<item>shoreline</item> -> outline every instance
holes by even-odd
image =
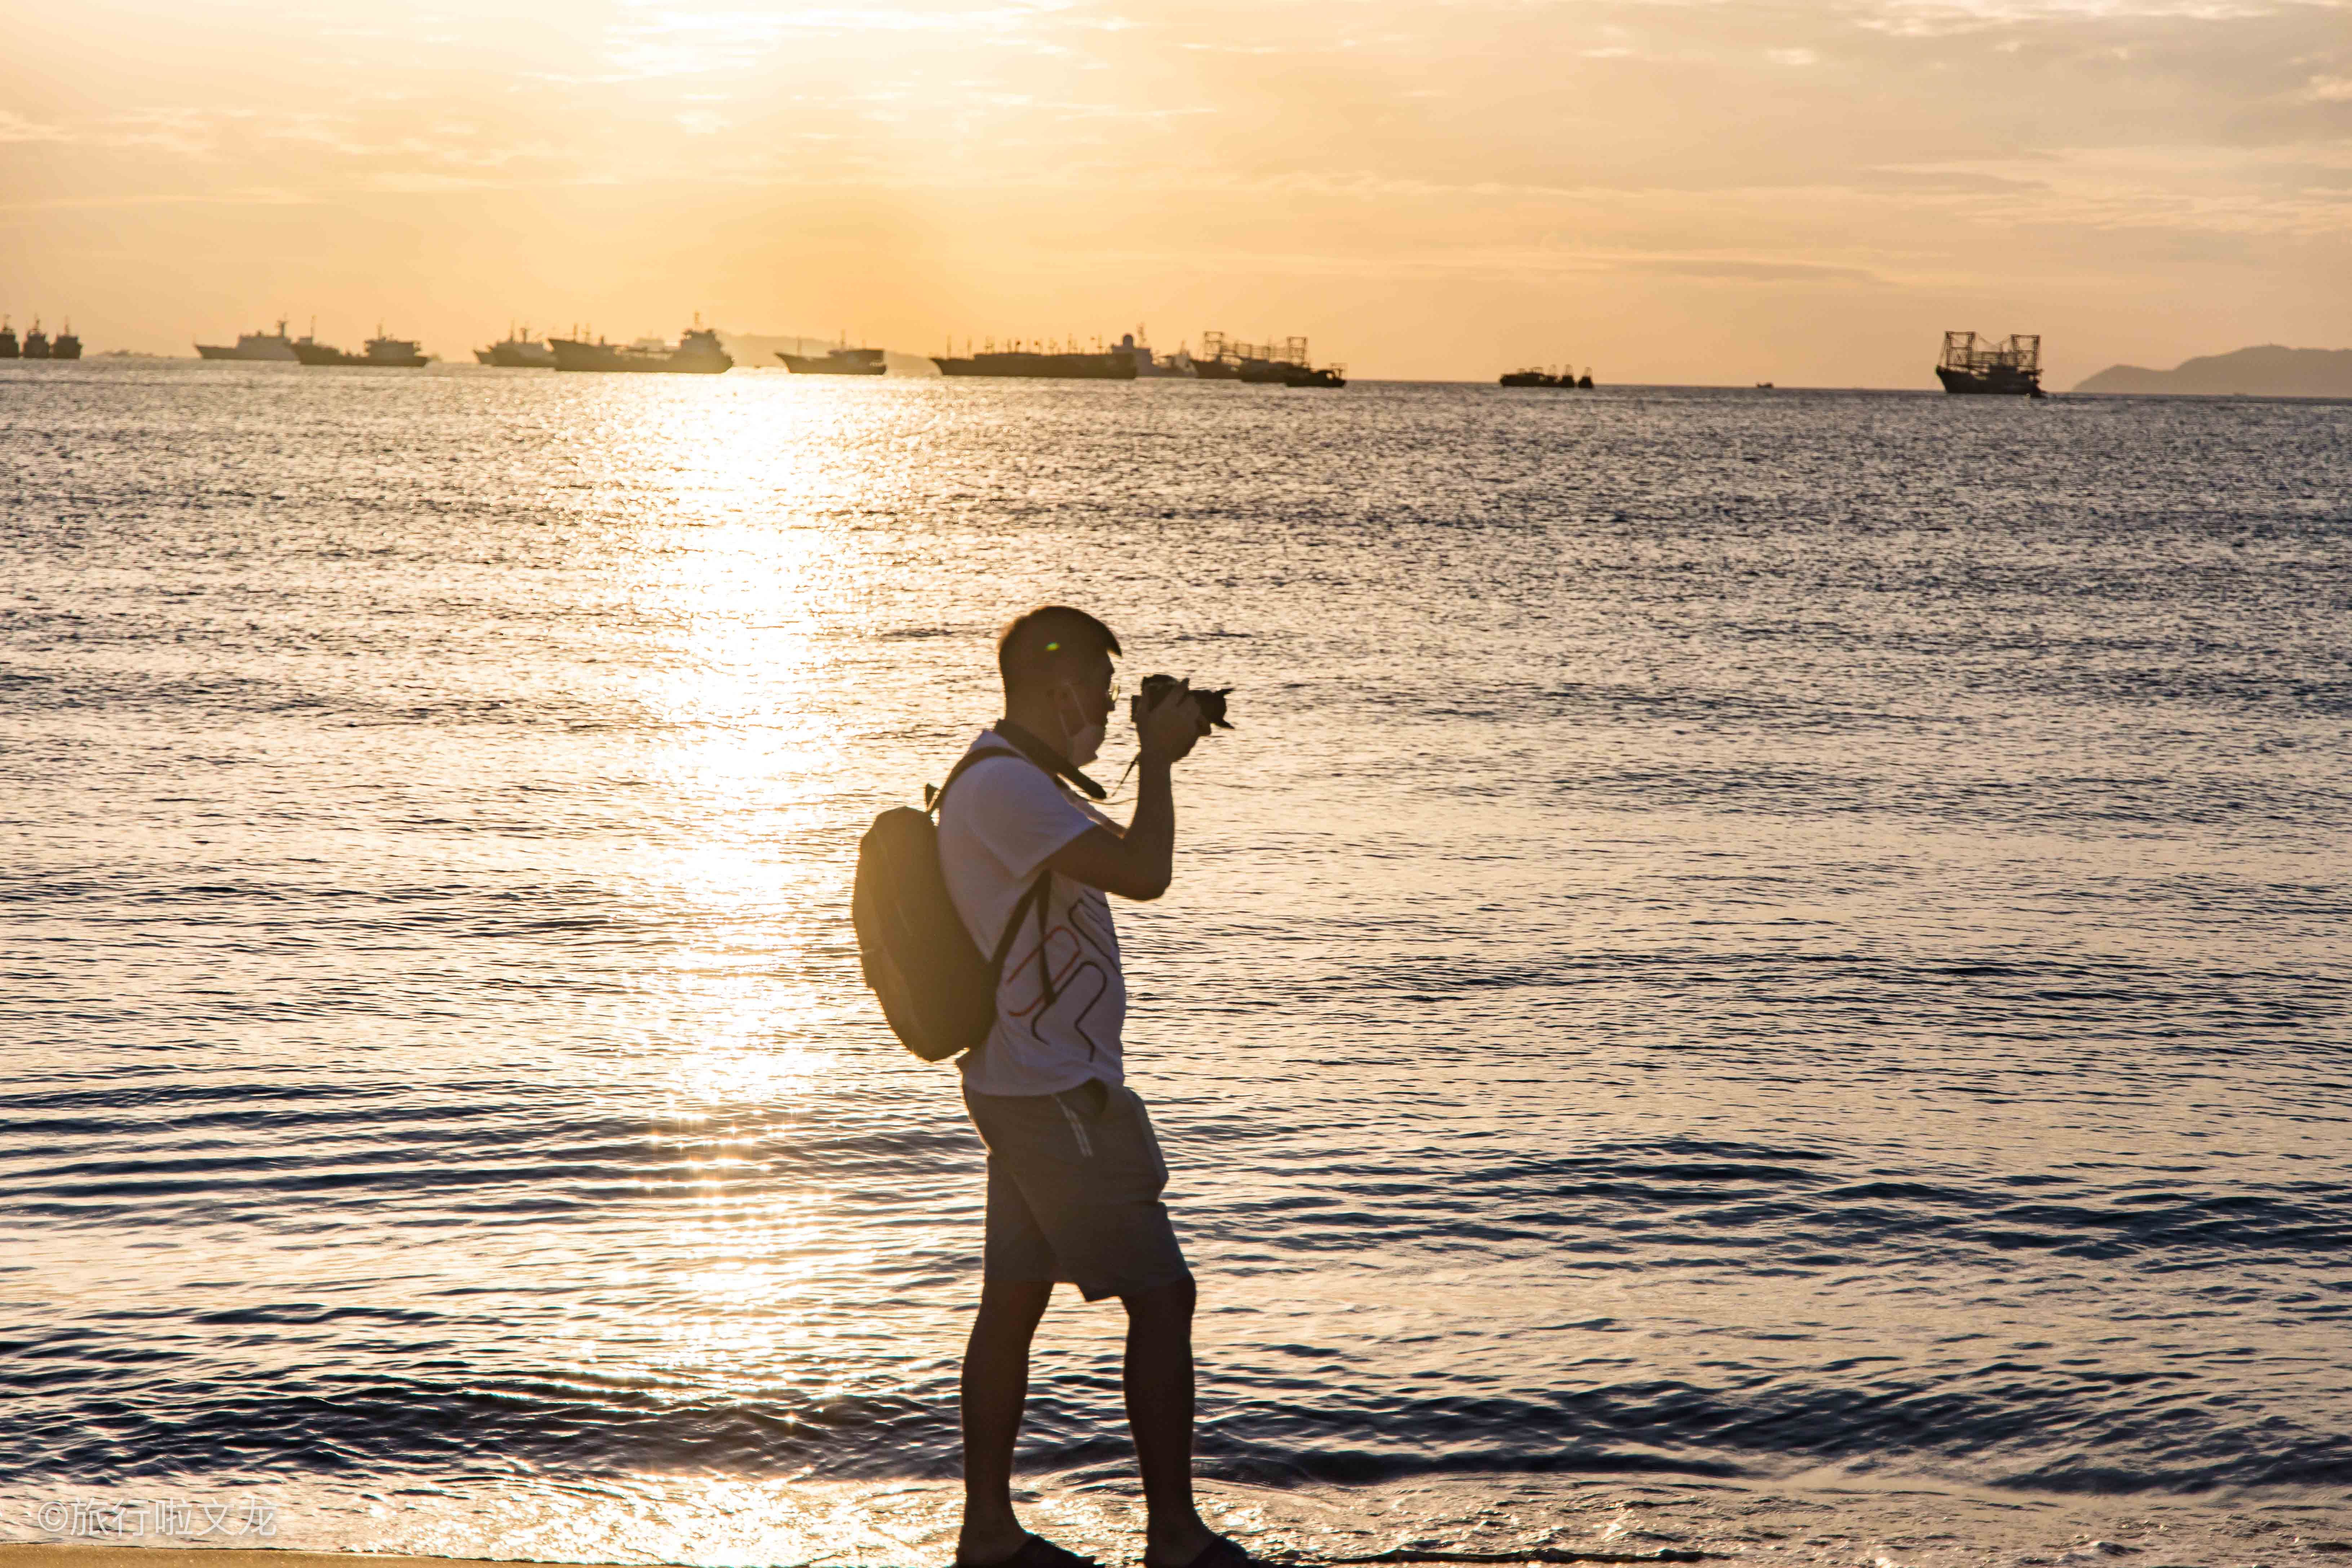
[[[1742,1481],[1523,1475],[1425,1476],[1358,1488],[1274,1487],[1204,1478],[1199,1489],[1209,1522],[1277,1568],[1344,1565],[1730,1563],[1796,1568],[2330,1568],[2352,1563],[2352,1490],[2333,1486],[2192,1497],[1998,1492],[1906,1478],[1817,1474]],[[297,1521],[289,1545],[140,1543],[121,1540],[0,1542],[0,1568],[946,1568],[953,1554],[953,1489],[920,1483],[885,1489],[791,1487],[739,1503],[774,1527],[664,1541],[617,1536],[580,1499],[559,1501],[529,1533],[466,1542],[512,1555],[435,1555],[428,1547],[463,1540],[396,1527],[376,1550],[346,1521]],[[1046,1479],[1022,1499],[1034,1529],[1112,1568],[1131,1568],[1140,1550],[1140,1500],[1125,1479],[1082,1471]]]
[[[526,1561],[242,1546],[140,1545],[107,1542],[0,1542],[0,1568],[346,1568],[356,1563],[375,1568],[513,1568]],[[547,1564],[545,1568],[622,1568],[615,1564]]]

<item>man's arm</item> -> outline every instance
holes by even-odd
[[[1172,764],[1189,752],[1204,726],[1188,689],[1178,689],[1148,712],[1141,710],[1139,697],[1136,716],[1142,751],[1138,762],[1139,793],[1134,816],[1123,835],[1098,826],[1088,830],[1049,857],[1045,863],[1055,872],[1110,893],[1142,901],[1155,900],[1164,893],[1171,881],[1174,826]]]
[[[1171,767],[1168,760],[1145,758],[1139,763],[1139,796],[1134,816],[1123,836],[1099,826],[1091,828],[1049,857],[1045,864],[1055,872],[1110,893],[1139,900],[1154,900],[1164,893],[1171,881],[1174,826]]]

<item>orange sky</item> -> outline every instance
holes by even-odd
[[[197,0],[0,1],[0,311],[72,321],[89,345],[181,353],[285,314],[350,347],[382,322],[449,358],[517,322],[674,334],[694,310],[731,330],[834,334],[920,353],[947,335],[1107,336],[1144,322],[1162,348],[1213,327],[1249,340],[1298,333],[1360,376],[1483,378],[1526,362],[1590,363],[1601,380],[1926,386],[1942,330],[2042,331],[2055,387],[2120,360],[2158,365],[2258,342],[2352,346],[2352,5],[2227,0],[1856,0],[1733,4],[1675,0],[885,0],[873,4]]]

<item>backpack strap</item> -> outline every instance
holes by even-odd
[[[970,752],[957,763],[942,784],[936,787],[925,785],[925,811],[935,815],[941,809],[947,789],[971,767],[979,762],[998,757],[1013,757],[1026,760],[1017,749],[1004,747]]]
[[[1042,869],[1009,914],[991,963],[992,973],[999,980],[1023,919],[1033,908],[1036,917],[1040,947],[1040,975],[1046,1005],[1051,1006],[1057,998],[1045,946],[1050,915],[1048,894],[1053,874],[1049,866]],[[1036,763],[1023,748],[1007,746],[967,752],[937,789],[926,785],[926,812],[940,812],[947,791],[967,769],[982,761],[1006,756]]]
[[[1036,915],[1040,946],[1040,975],[1047,1007],[1058,998],[1051,976],[1049,957],[1044,949],[1048,927],[1050,900],[1047,896],[1052,876],[1051,868],[1044,868],[1008,916],[1003,931],[992,959],[991,970],[999,979],[1024,916],[1034,907]]]

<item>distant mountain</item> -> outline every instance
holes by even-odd
[[[779,352],[818,357],[835,345],[836,340],[735,332],[721,329],[719,335],[722,345],[740,367],[781,370],[784,369],[775,356]],[[940,374],[930,358],[898,351],[885,351],[887,375],[937,375]]]
[[[2118,364],[2103,371],[2073,388],[2075,393],[2144,394],[2352,398],[2352,350],[2296,349],[2265,344],[2224,354],[2189,359],[2169,372]]]

